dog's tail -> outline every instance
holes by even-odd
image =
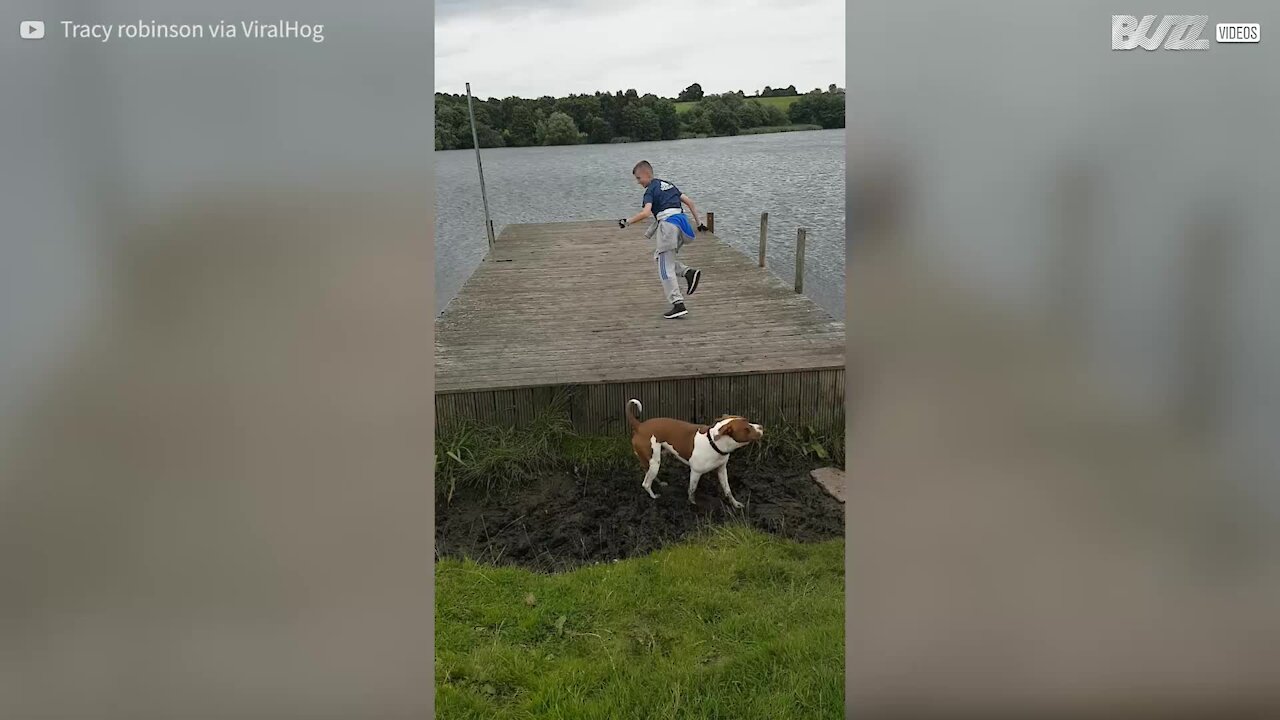
[[[630,427],[634,431],[640,424],[632,410],[634,406],[636,413],[643,413],[643,407],[641,402],[636,399],[631,399],[627,402],[626,409],[626,418]]]

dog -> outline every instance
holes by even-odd
[[[734,508],[742,508],[743,504],[733,497],[728,481],[727,463],[732,452],[762,438],[764,430],[761,425],[752,423],[739,416],[722,416],[712,426],[699,425],[670,418],[655,418],[640,422],[632,411],[643,413],[643,406],[638,399],[630,399],[626,406],[626,418],[631,429],[633,450],[646,471],[642,484],[643,489],[654,499],[658,497],[651,488],[659,470],[662,452],[668,452],[690,468],[690,479],[688,494],[689,502],[695,504],[694,495],[701,476],[712,471],[717,473],[722,493]]]

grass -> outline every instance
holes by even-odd
[[[843,718],[844,644],[843,540],[798,545],[739,525],[708,529],[701,538],[643,557],[552,575],[446,559],[436,563],[436,716],[450,720],[526,718],[585,719],[749,718],[763,720]]]
[[[537,481],[549,473],[561,471],[583,474],[619,469],[634,461],[627,437],[598,437],[582,436],[574,432],[564,411],[553,407],[530,422],[518,428],[473,424],[463,424],[457,430],[437,435],[435,485],[438,493],[450,500],[458,490],[479,490],[487,493]]]
[[[800,96],[780,96],[761,98],[745,98],[749,101],[752,101],[767,106],[771,105],[777,107],[785,112]],[[686,112],[693,107],[699,104],[702,101],[685,101],[674,103],[678,114]]]
[[[632,468],[636,462],[627,433],[611,436],[583,436],[573,430],[564,407],[567,398],[559,398],[552,406],[531,422],[517,428],[464,424],[457,429],[437,436],[435,483],[437,493],[447,502],[460,490],[491,492],[538,481],[555,472],[569,472],[579,476]],[[844,436],[827,436],[809,427],[770,425],[763,440],[738,453],[756,463],[828,462],[844,467]]]
[[[750,128],[740,129],[738,133],[740,135],[767,134],[767,133],[788,132],[818,130],[822,129],[821,125],[805,124],[792,124],[783,126],[765,126]]]
[[[823,129],[820,125],[806,124],[791,124],[779,126],[763,126],[739,129],[736,135],[748,135],[819,130]],[[688,139],[715,137],[724,137],[720,135],[701,133],[695,133],[684,131],[678,135],[677,139],[683,140]]]

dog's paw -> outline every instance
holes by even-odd
[[[744,507],[744,504],[736,500],[732,500],[731,505],[736,509],[740,509]]]

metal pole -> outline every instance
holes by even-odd
[[[807,230],[806,228],[799,228],[797,232],[795,275],[795,293],[803,293],[804,266],[805,258],[805,245]]]
[[[489,248],[493,247],[495,240],[492,223],[489,213],[479,146],[469,81],[466,86],[471,128],[473,137],[473,144],[475,148],[480,185],[485,216],[485,225]]]

